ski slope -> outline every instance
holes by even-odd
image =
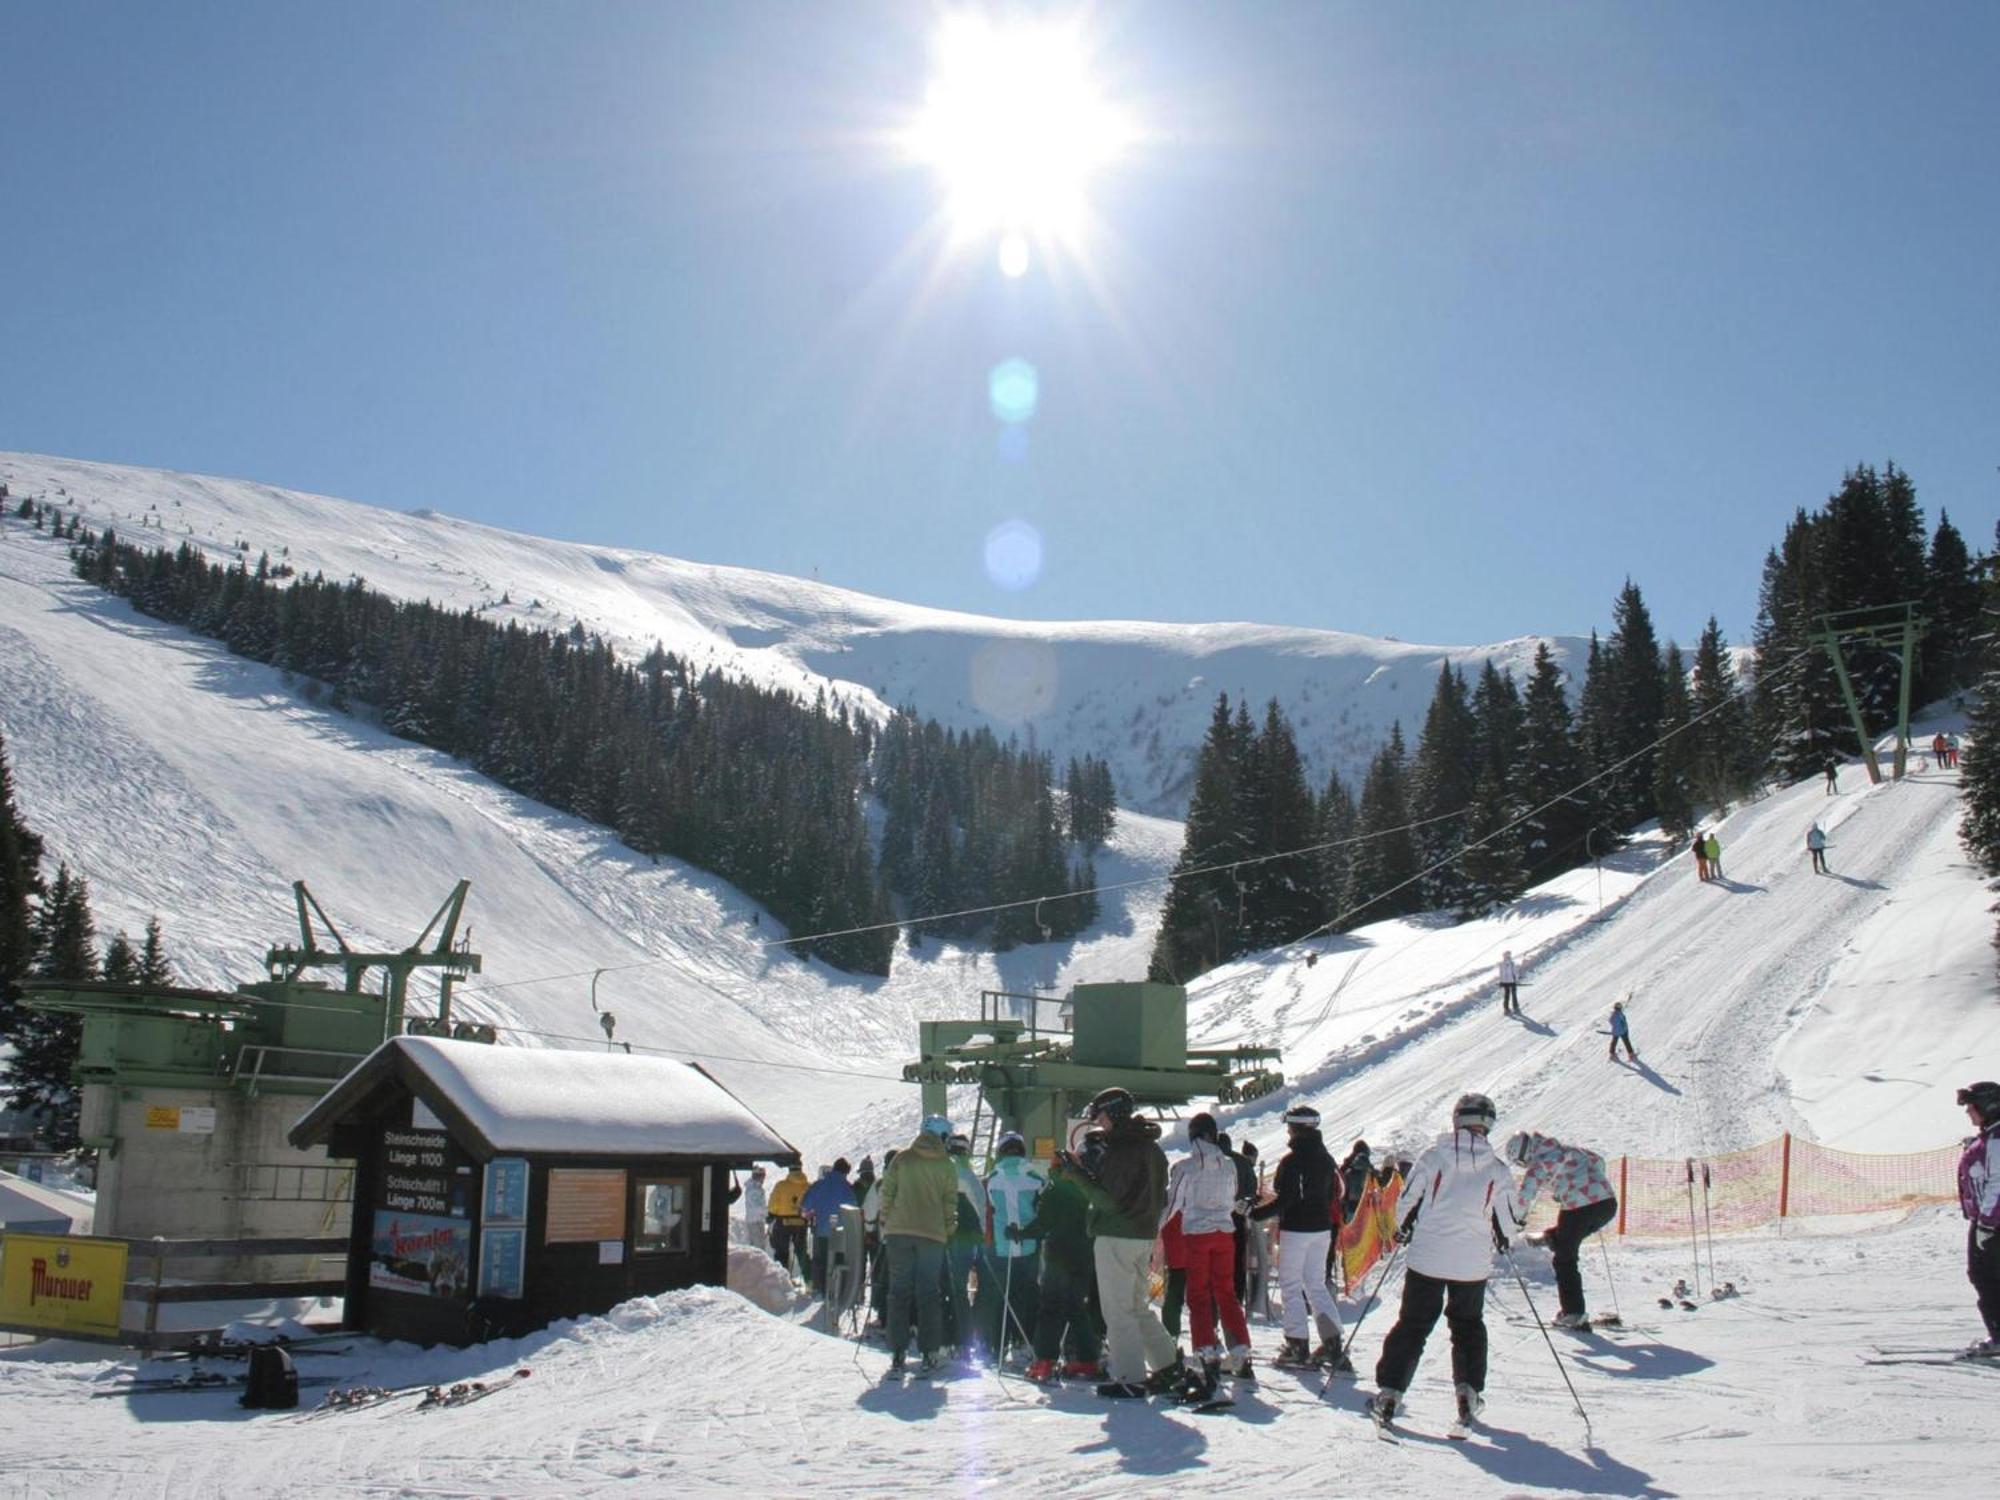
[[[1195,989],[1202,1038],[1281,1043],[1297,1087],[1238,1116],[1252,1135],[1281,1136],[1275,1117],[1297,1096],[1316,1104],[1328,1118],[1328,1136],[1413,1146],[1435,1135],[1460,1091],[1479,1088],[1497,1100],[1504,1128],[1533,1127],[1617,1153],[1671,1157],[1719,1153],[1793,1131],[1848,1150],[1887,1152],[1935,1147],[1955,1139],[1961,1119],[1950,1092],[1971,1077],[2000,1072],[2000,1007],[1994,1006],[1989,897],[1958,846],[1957,773],[1932,769],[1872,788],[1855,764],[1830,798],[1817,780],[1781,789],[1717,822],[1724,878],[1701,883],[1686,852],[1671,858],[1656,836],[1605,859],[1603,920],[1597,920],[1597,872],[1572,871],[1494,917],[1448,929],[1417,920],[1379,924],[1321,945],[1310,969],[1300,947],[1219,971]],[[1523,1018],[1503,1016],[1492,971],[1504,949],[1524,965]],[[1608,1010],[1624,998],[1640,1059],[1636,1066],[1608,1062]],[[1811,874],[1803,837],[1816,818],[1829,833],[1831,875]]]

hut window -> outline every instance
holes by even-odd
[[[634,1247],[636,1253],[688,1253],[691,1243],[690,1203],[692,1194],[690,1178],[643,1179],[637,1184],[638,1199],[636,1216],[638,1223]]]

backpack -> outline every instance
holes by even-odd
[[[238,1403],[243,1407],[255,1409],[288,1410],[298,1406],[298,1378],[294,1362],[287,1351],[275,1344],[263,1344],[250,1350],[245,1392]]]

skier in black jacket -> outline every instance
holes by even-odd
[[[1321,1139],[1319,1111],[1300,1105],[1283,1116],[1289,1131],[1289,1148],[1276,1170],[1273,1200],[1253,1212],[1258,1219],[1276,1216],[1280,1233],[1279,1266],[1285,1336],[1284,1347],[1274,1364],[1295,1367],[1321,1364],[1336,1373],[1353,1374],[1353,1365],[1346,1352],[1337,1304],[1326,1279],[1326,1266],[1343,1190],[1340,1173]],[[1317,1348],[1310,1347],[1314,1324],[1320,1337]]]
[[[1175,1339],[1166,1330],[1150,1302],[1150,1259],[1166,1200],[1167,1162],[1158,1142],[1161,1133],[1156,1122],[1136,1116],[1132,1095],[1121,1087],[1102,1090],[1085,1112],[1098,1128],[1084,1158],[1094,1175],[1090,1225],[1100,1307],[1106,1322],[1110,1379],[1097,1388],[1106,1397],[1137,1397],[1175,1389],[1188,1374]]]
[[[1096,1378],[1102,1344],[1102,1320],[1097,1307],[1093,1251],[1087,1228],[1089,1205],[1081,1167],[1068,1153],[1057,1153],[1047,1185],[1036,1201],[1035,1216],[1024,1226],[1008,1226],[1015,1238],[1041,1242],[1040,1286],[1034,1337],[1035,1360],[1028,1368],[1029,1378],[1044,1383],[1056,1379],[1059,1360],[1063,1376]]]

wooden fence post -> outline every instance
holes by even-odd
[[[1621,1156],[1619,1166],[1619,1175],[1618,1198],[1619,1207],[1616,1233],[1621,1237],[1625,1235],[1629,1200],[1627,1184],[1627,1169],[1629,1156]]]
[[[1789,1184],[1791,1167],[1792,1135],[1788,1130],[1782,1136],[1781,1169],[1778,1215],[1781,1220],[1788,1216],[1789,1202]]]

